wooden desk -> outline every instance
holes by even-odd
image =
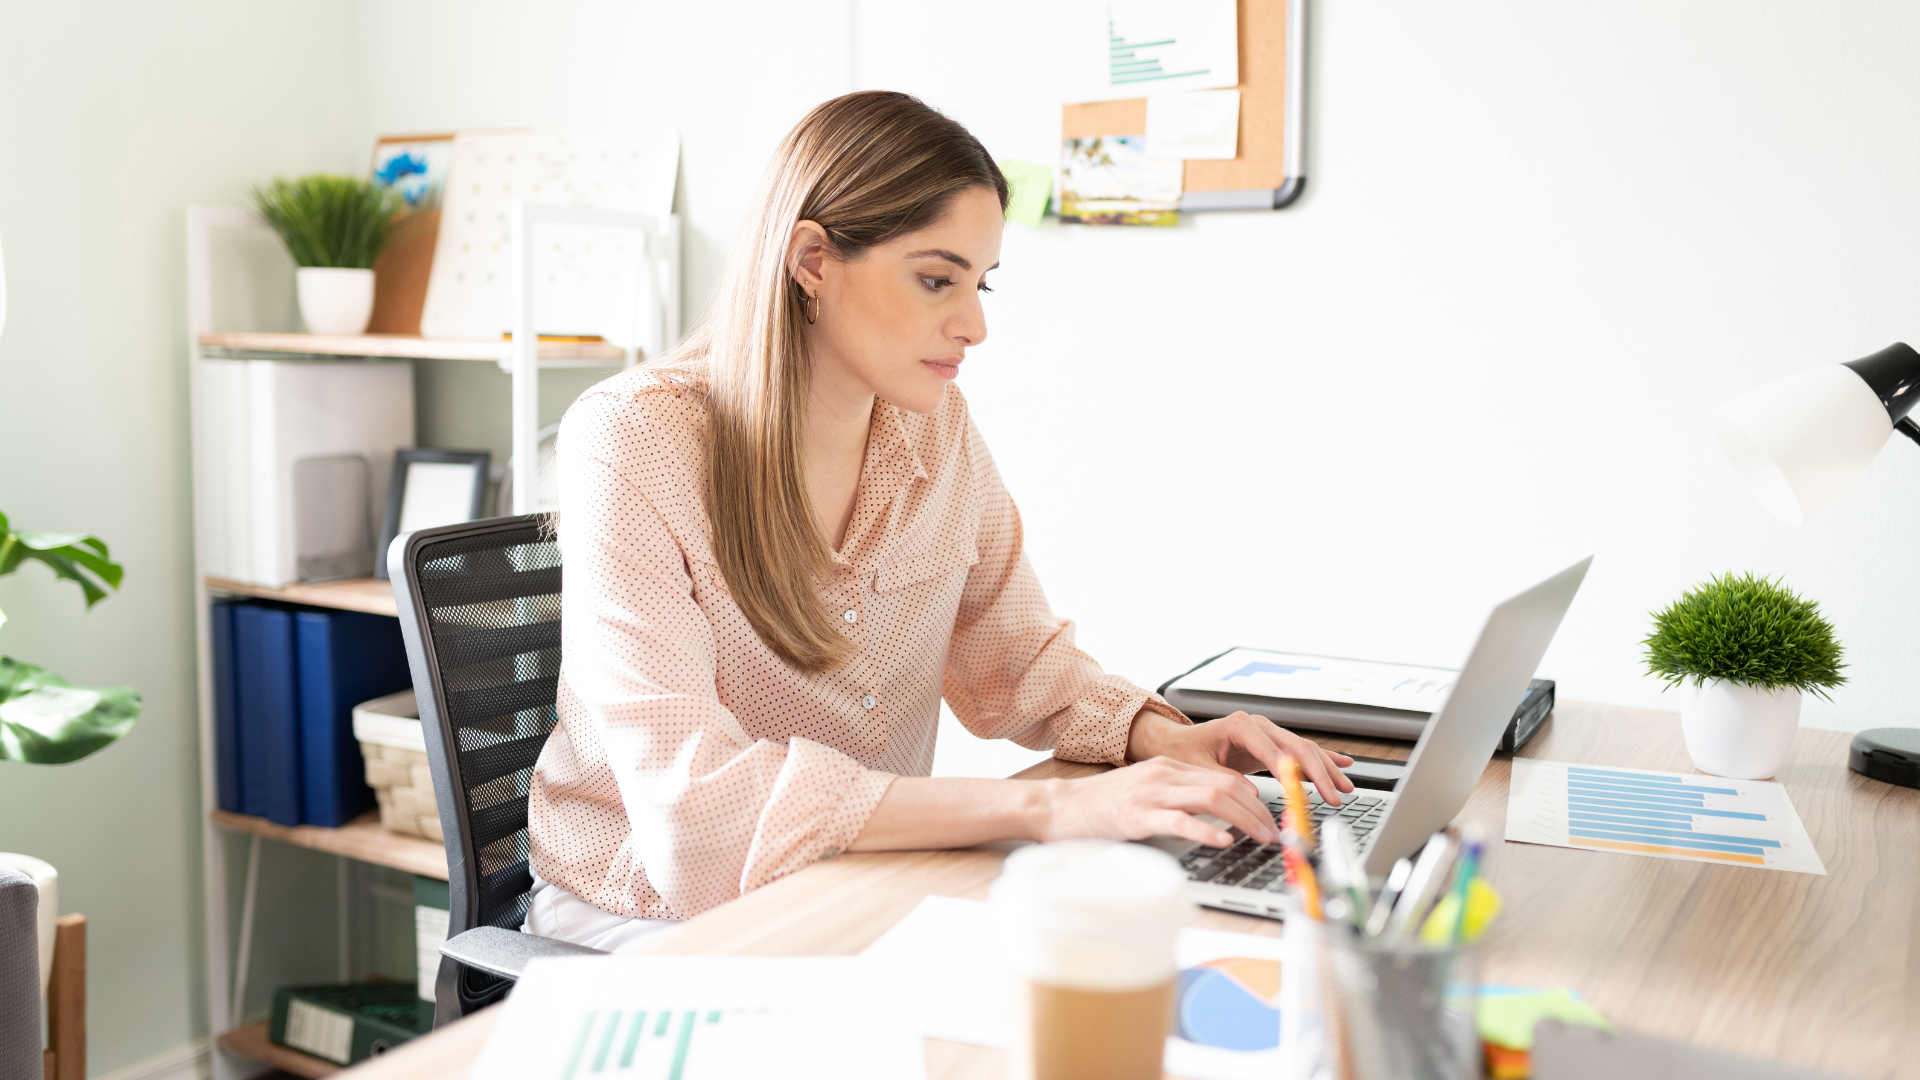
[[[1845,734],[1803,728],[1782,777],[1830,874],[1825,877],[1520,844],[1490,843],[1487,874],[1504,891],[1507,911],[1484,943],[1487,981],[1574,987],[1622,1028],[1843,1074],[1920,1080],[1920,793],[1857,777],[1845,768]],[[848,855],[810,867],[644,942],[641,951],[662,954],[845,955],[862,951],[927,894],[983,899],[1005,852],[985,847],[968,851]],[[1521,756],[1640,768],[1691,772],[1675,714],[1566,702]],[[494,1022],[491,1009],[358,1068],[357,1079],[463,1075]],[[1005,1058],[997,1051],[929,1040],[931,1080],[1002,1077]],[[1497,755],[1461,815],[1497,838],[1503,834],[1510,758]],[[1274,935],[1278,923],[1207,911],[1201,925]],[[1330,737],[1327,744],[1384,757],[1405,757],[1408,746]],[[1048,761],[1021,776],[1080,776],[1098,768]]]

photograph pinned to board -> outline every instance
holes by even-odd
[[[454,140],[448,185],[420,329],[429,338],[497,340],[511,329],[511,207],[516,198],[536,204],[627,212],[663,218],[671,214],[678,168],[679,136],[675,129],[514,133],[462,133]],[[636,230],[544,225],[536,249],[535,272],[542,284],[535,313],[536,332],[544,336],[600,337],[620,345],[634,345],[646,265],[644,236]]]
[[[1063,43],[1064,102],[1081,103],[1131,98],[1176,91],[1231,87],[1239,84],[1237,0],[1079,0],[1065,19],[1066,39]]]
[[[1178,224],[1184,167],[1179,159],[1153,159],[1146,154],[1146,136],[1124,135],[1064,139],[1058,211],[1063,223],[1117,225],[1172,226]]]
[[[410,212],[437,209],[441,202],[451,161],[455,135],[382,136],[376,141],[370,176],[376,185],[398,190]]]
[[[1146,108],[1146,151],[1149,158],[1192,160],[1231,160],[1236,157],[1240,107],[1240,91],[1230,89],[1198,91],[1149,96]]]

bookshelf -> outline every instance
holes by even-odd
[[[389,582],[367,577],[315,583],[301,583],[278,588],[248,584],[209,576],[203,580],[208,593],[268,599],[287,603],[397,617],[397,605]]]
[[[308,1080],[314,1080],[340,1071],[343,1066],[270,1042],[270,1019],[261,1019],[218,1034],[216,1041],[221,1048],[242,1057]]]
[[[443,844],[386,831],[371,813],[339,828],[289,827],[220,809],[217,803],[209,601],[215,595],[252,597],[394,617],[398,611],[389,583],[368,578],[268,587],[209,575],[207,545],[215,519],[207,492],[238,463],[213,457],[199,425],[210,422],[210,398],[204,386],[208,361],[410,360],[492,362],[511,382],[510,408],[475,419],[511,435],[515,513],[531,512],[538,452],[540,373],[552,369],[618,369],[665,350],[680,339],[680,219],[516,203],[512,215],[511,310],[501,311],[500,325],[514,331],[499,340],[432,340],[413,333],[322,335],[293,332],[293,271],[279,242],[256,216],[240,208],[189,206],[186,213],[186,338],[194,449],[196,646],[198,672],[207,1010],[220,1052],[213,1055],[213,1080],[242,1080],[267,1068],[313,1079],[339,1070],[334,1064],[271,1044],[266,1021],[246,1013],[254,937],[268,932],[256,926],[263,843],[286,844],[336,856],[340,916],[337,926],[302,928],[302,932],[337,935],[340,948],[338,978],[349,980],[348,867],[357,862],[446,881],[449,870]],[[644,231],[649,268],[641,300],[646,312],[629,347],[602,341],[539,340],[534,332],[533,238],[540,228],[558,225]],[[285,976],[269,971],[251,972],[255,988]],[[228,835],[249,838],[229,855]]]
[[[492,361],[507,367],[512,361],[513,341],[504,338],[498,341],[441,339],[392,334],[336,335],[256,331],[209,331],[197,336],[203,355],[213,359],[268,358],[293,355],[362,358],[433,359],[471,361]],[[631,350],[605,342],[540,341],[536,355],[541,368],[626,366],[642,358],[642,349]]]
[[[216,809],[208,814],[212,824],[227,831],[252,835],[425,877],[448,880],[449,872],[444,846],[439,842],[393,832],[381,826],[377,811],[371,811],[340,827],[332,828],[308,825],[284,826],[262,818]]]

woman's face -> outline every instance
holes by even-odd
[[[1002,208],[994,191],[978,186],[955,195],[946,214],[933,225],[870,248],[859,258],[843,262],[826,256],[824,232],[812,246],[804,238],[811,222],[802,222],[794,235],[795,276],[804,290],[820,298],[817,322],[807,327],[812,349],[816,389],[863,395],[866,391],[910,411],[927,414],[940,406],[947,381],[956,378],[968,347],[982,343],[987,331],[981,301],[986,273],[998,266],[1003,224]]]

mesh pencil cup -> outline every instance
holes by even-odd
[[[1475,946],[1429,947],[1416,942],[1387,945],[1349,932],[1343,925],[1316,922],[1299,911],[1295,902],[1285,921],[1282,999],[1284,1075],[1311,1080],[1466,1080],[1479,1075],[1480,1056],[1474,1017],[1480,956]]]

